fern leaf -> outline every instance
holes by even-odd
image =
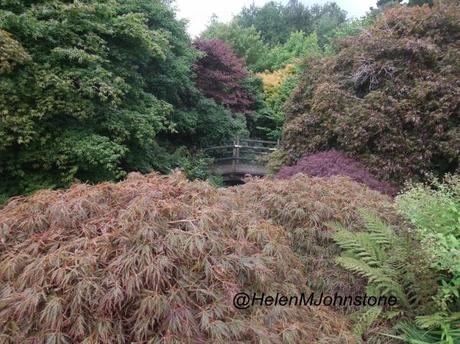
[[[362,276],[367,278],[371,282],[381,281],[388,280],[381,269],[372,267],[367,264],[361,260],[349,257],[337,257],[336,262],[345,268]]]
[[[353,326],[353,331],[354,335],[360,338],[364,335],[367,330],[373,325],[380,315],[382,311],[382,307],[370,307],[357,312],[352,315],[355,319]]]
[[[394,245],[399,239],[395,234],[393,230],[390,226],[375,215],[364,210],[360,210],[360,215],[365,224],[365,226],[375,242],[381,245],[388,247]]]
[[[332,235],[333,240],[349,255],[357,257],[372,266],[377,266],[381,265],[381,261],[386,259],[384,252],[368,233],[354,233],[345,229],[341,229]]]
[[[449,315],[443,312],[439,312],[437,313],[424,316],[418,316],[415,322],[417,326],[423,329],[429,329],[439,327],[443,325],[444,323],[449,322],[460,321],[460,312]]]

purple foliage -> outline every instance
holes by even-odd
[[[196,82],[198,87],[205,96],[213,99],[218,103],[228,108],[233,112],[247,113],[253,101],[240,84],[247,75],[244,59],[238,58],[234,53],[231,47],[223,41],[215,39],[209,40],[199,40],[195,41],[194,46],[206,54],[195,64],[195,69],[197,76]]]
[[[286,166],[281,169],[276,177],[279,179],[288,179],[293,176],[300,173],[317,177],[326,177],[340,175],[349,177],[355,181],[365,184],[370,188],[391,196],[395,196],[397,192],[396,188],[387,182],[379,181],[360,163],[348,157],[344,153],[334,150],[330,150],[325,152],[305,156],[299,160],[297,164],[293,166]]]

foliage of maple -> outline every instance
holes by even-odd
[[[424,179],[430,173],[438,174],[460,171],[460,131],[458,109],[460,98],[459,72],[460,50],[458,46],[460,27],[460,4],[456,1],[439,1],[433,7],[419,6],[410,7],[399,5],[392,6],[376,19],[375,23],[359,35],[342,41],[342,48],[337,55],[309,62],[298,88],[293,95],[289,103],[283,139],[283,146],[287,153],[287,163],[293,164],[304,155],[335,148],[364,163],[370,172],[382,180],[389,180],[401,185],[408,179]]]
[[[231,117],[222,106],[208,101],[195,86],[192,66],[199,56],[185,30],[185,24],[176,19],[174,9],[161,0],[144,1],[130,0],[69,2],[59,1],[0,1],[0,201],[12,195],[28,193],[43,188],[67,187],[76,179],[87,182],[96,182],[119,179],[132,170],[145,173],[154,170],[167,172],[179,162],[172,162],[174,149],[181,145],[189,147],[204,144],[219,144],[221,140],[232,137],[245,122]],[[191,133],[199,133],[199,137],[190,140]]]
[[[349,177],[355,181],[362,183],[375,190],[391,196],[395,196],[397,192],[396,188],[387,182],[382,182],[373,177],[369,172],[362,164],[348,157],[344,154],[335,150],[331,150],[325,152],[304,156],[293,166],[284,166],[278,173],[277,178],[284,179],[290,178],[299,173],[319,177],[324,177],[340,175]]]
[[[203,53],[203,57],[196,62],[195,69],[197,76],[196,82],[198,87],[205,96],[214,99],[217,103],[222,105],[236,113],[245,113],[249,110],[252,100],[242,87],[242,83],[248,74],[245,68],[245,60],[237,57],[230,46],[221,40],[213,39],[208,40],[200,39],[194,42],[194,46]]]
[[[261,78],[263,83],[264,94],[266,99],[271,99],[275,98],[279,96],[280,89],[283,84],[288,77],[296,73],[295,66],[294,64],[288,64],[280,69],[270,72],[269,71],[261,73],[257,73],[257,76]]]
[[[338,219],[358,230],[360,226],[358,208],[368,207],[390,221],[397,219],[386,197],[346,178],[313,178],[302,176],[287,180],[254,180],[239,188],[217,189],[205,182],[188,182],[182,175],[162,176],[155,174],[144,176],[134,173],[121,183],[104,183],[95,186],[76,184],[66,191],[42,191],[28,197],[17,197],[0,209],[0,339],[7,343],[49,342],[124,343],[128,342],[201,343],[227,343],[231,342],[262,343],[304,343],[356,343],[349,329],[349,322],[343,312],[329,307],[252,307],[243,311],[232,307],[232,299],[237,292],[277,292],[292,296],[300,292],[348,292],[357,290],[357,278],[334,264],[332,257],[338,251],[330,237],[325,222]]]

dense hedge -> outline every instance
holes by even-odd
[[[304,155],[335,148],[348,153],[366,164],[372,173],[384,179],[400,183],[411,177],[422,178],[429,172],[440,174],[459,170],[460,142],[460,116],[459,112],[460,90],[460,51],[458,45],[460,37],[460,4],[453,1],[443,1],[432,6],[415,7],[395,6],[389,9],[367,30],[358,36],[349,38],[342,42],[342,48],[337,55],[317,61],[310,61],[299,87],[290,101],[283,139],[283,145],[288,154],[288,163],[292,164]]]

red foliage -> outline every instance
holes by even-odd
[[[218,103],[228,108],[233,112],[246,113],[253,101],[241,86],[241,81],[247,76],[244,59],[238,58],[233,52],[231,47],[221,40],[214,39],[210,40],[197,40],[194,44],[196,48],[206,54],[200,59],[195,66],[195,70],[197,74],[197,78],[196,82],[198,87],[205,96],[213,99]]]
[[[287,295],[311,291],[304,282],[309,278],[300,259],[291,248],[290,236],[281,224],[300,226],[310,247],[321,247],[313,221],[346,218],[345,225],[356,224],[356,208],[366,205],[379,209],[378,213],[388,213],[388,204],[383,196],[365,190],[355,183],[338,178],[324,181],[303,177],[287,181],[255,181],[242,188],[217,189],[204,182],[188,182],[182,175],[162,176],[154,174],[142,176],[133,172],[124,182],[99,184],[94,186],[77,184],[68,190],[38,192],[32,196],[13,199],[0,210],[0,343],[182,343],[186,344],[223,343],[282,343],[288,334],[291,343],[355,343],[347,317],[329,307],[253,307],[243,311],[236,309],[231,302],[237,292],[275,291]],[[338,249],[329,241],[329,251],[324,247],[308,261],[329,280],[337,268],[329,253]],[[342,271],[351,283],[330,283],[337,292],[337,285],[352,285],[356,289],[353,275]],[[287,210],[278,206],[278,201],[294,206]],[[279,223],[274,224],[269,215],[274,213]]]
[[[370,188],[391,196],[395,196],[398,190],[389,183],[377,180],[362,164],[348,157],[344,153],[333,150],[324,152],[305,156],[294,166],[287,166],[282,168],[276,176],[280,179],[287,179],[299,173],[301,173],[316,177],[347,176],[356,181],[366,185]]]

